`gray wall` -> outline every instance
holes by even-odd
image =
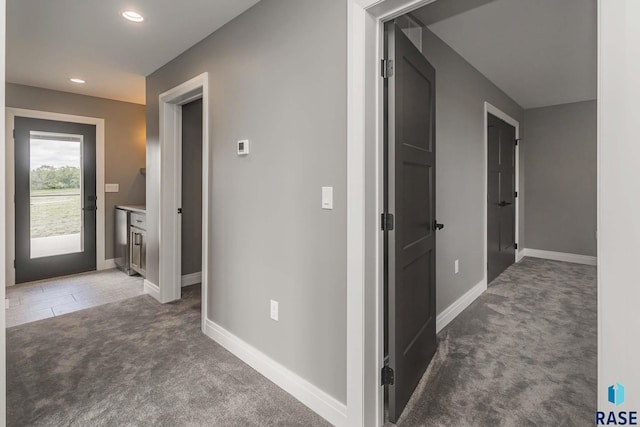
[[[145,179],[139,172],[140,168],[145,166],[145,106],[141,105],[27,86],[6,83],[6,106],[11,107],[99,118],[105,119],[105,183],[119,183],[119,193],[106,193],[106,217],[105,256],[107,260],[114,257],[114,217],[113,213],[115,204],[145,204]]]
[[[342,402],[346,401],[346,204],[347,2],[343,0],[321,2],[306,0],[264,0],[147,78],[147,195],[149,234],[148,261],[148,280],[158,284],[159,134],[158,95],[205,71],[209,71],[211,168],[210,201],[209,295],[208,312],[212,320]],[[321,210],[321,186],[334,186],[334,210]],[[251,139],[251,154],[245,158],[236,156],[236,140]],[[280,302],[280,322],[269,320],[269,299]]]
[[[596,256],[597,180],[597,103],[596,100],[525,110],[525,119],[527,133],[524,143],[526,154],[527,181],[525,190],[527,194],[525,231],[527,235],[527,248],[537,249],[592,256]]]
[[[423,53],[436,70],[436,162],[436,212],[438,221],[445,224],[445,228],[437,234],[437,312],[440,313],[483,279],[485,274],[484,256],[485,208],[484,184],[486,180],[484,138],[484,101],[489,102],[520,122],[523,132],[523,109],[434,34],[425,28],[423,32]],[[454,275],[454,262],[458,258],[460,263],[460,272]],[[520,168],[520,176],[523,181],[524,168]]]
[[[181,216],[182,222],[182,233],[181,238],[182,250],[181,259],[182,275],[201,272],[202,266],[202,131],[203,122],[202,100],[200,99],[183,106],[182,111],[182,207],[183,211]]]

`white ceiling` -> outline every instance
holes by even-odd
[[[595,99],[597,95],[597,12],[595,0],[440,0],[413,13],[431,30],[490,80],[509,95],[524,108],[529,108]]]
[[[9,82],[137,103],[145,104],[145,77],[255,4],[257,0],[27,0],[7,0],[7,59],[6,78]],[[138,24],[129,22],[120,17],[120,12],[127,9],[137,10],[145,16],[145,22]],[[84,85],[72,84],[69,77],[79,77],[87,81]]]

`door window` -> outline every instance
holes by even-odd
[[[30,131],[29,183],[30,191],[30,255],[31,259],[81,252],[83,251],[83,233],[82,196],[83,192],[82,167],[82,157],[83,135],[66,134],[37,131]]]

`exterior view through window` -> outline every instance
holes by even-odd
[[[82,252],[83,233],[82,199],[82,175],[81,171],[83,135],[60,134],[37,131],[30,132],[30,219],[31,259],[73,253]]]

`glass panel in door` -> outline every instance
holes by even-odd
[[[83,135],[64,134],[36,131],[30,131],[30,258],[37,258],[74,253],[83,252],[82,177],[81,171]]]

